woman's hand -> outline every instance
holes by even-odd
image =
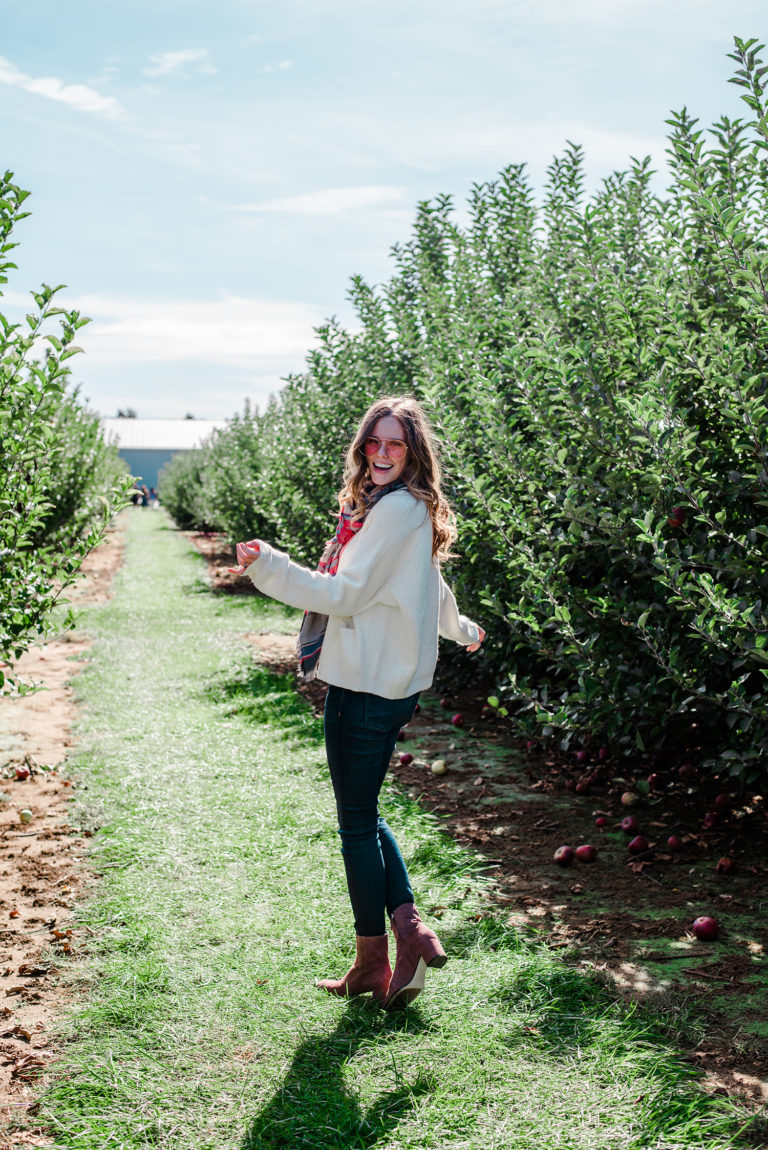
[[[252,540],[246,543],[241,542],[236,545],[236,554],[238,566],[228,568],[229,572],[240,575],[244,574],[246,569],[260,554],[259,540]]]
[[[485,637],[486,633],[482,627],[478,627],[479,633],[479,639],[466,647],[467,652],[472,653],[478,651]]]

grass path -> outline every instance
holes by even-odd
[[[758,1143],[739,1132],[746,1119],[731,1102],[705,1095],[658,1025],[620,1006],[601,986],[552,955],[541,941],[523,940],[486,909],[471,857],[439,833],[434,821],[392,790],[386,804],[412,870],[421,908],[443,907],[439,930],[452,960],[409,1011],[388,1017],[368,1000],[337,1001],[313,989],[313,978],[346,969],[354,943],[318,722],[286,681],[256,666],[241,635],[257,629],[295,631],[297,614],[254,597],[215,597],[207,591],[202,560],[159,512],[130,515],[125,562],[110,603],[90,609],[83,625],[95,639],[91,666],[77,681],[85,706],[81,750],[73,769],[81,780],[79,820],[96,828],[91,863],[101,876],[79,916],[92,932],[85,954],[72,968],[78,992],[58,1073],[39,1110],[59,1146],[88,1150],[161,1146],[178,1150],[254,1150],[264,1148],[469,1148],[481,1150],[725,1147]]]

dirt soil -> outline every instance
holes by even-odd
[[[49,1025],[60,1014],[65,988],[57,982],[57,957],[77,952],[78,940],[71,926],[71,909],[89,879],[83,863],[87,837],[74,833],[68,823],[68,803],[73,791],[65,760],[73,744],[72,724],[77,714],[70,681],[83,665],[89,644],[72,631],[28,651],[15,665],[15,671],[25,683],[41,685],[33,694],[0,697],[0,1150],[53,1144],[30,1124],[12,1132],[6,1128],[33,1112],[42,1077],[55,1052],[48,1038]],[[84,578],[66,593],[72,606],[105,600],[122,556],[122,533],[119,524],[105,542],[83,562]]]
[[[661,1014],[687,1006],[692,1019],[688,1057],[704,1070],[710,1089],[764,1103],[768,1101],[768,932],[764,912],[768,873],[768,800],[754,791],[743,793],[728,778],[714,779],[697,770],[695,746],[681,778],[682,760],[614,759],[609,749],[578,764],[575,754],[523,742],[485,702],[492,684],[456,687],[440,669],[433,691],[423,694],[420,711],[399,742],[391,769],[404,789],[437,816],[444,831],[476,853],[491,883],[489,899],[519,930],[546,937],[550,946],[602,977],[629,998],[638,997],[656,1005]],[[207,559],[211,588],[223,594],[254,594],[249,582],[228,574],[233,552],[222,536],[197,533],[189,536]],[[295,674],[295,636],[248,634],[260,658],[278,672]],[[597,847],[595,860],[559,867],[552,856],[560,845]],[[721,932],[715,941],[699,942],[690,929],[699,916],[714,916]],[[323,707],[325,685],[296,683],[318,714]],[[632,855],[627,846],[637,833],[646,836],[647,847]],[[630,814],[638,821],[637,830],[627,835],[620,824]],[[432,773],[433,762],[444,760],[445,774]],[[667,839],[678,834],[681,844],[670,849]],[[704,828],[704,816],[713,811],[712,827]],[[631,806],[621,802],[626,792],[634,796]]]

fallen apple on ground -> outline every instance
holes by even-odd
[[[566,866],[572,864],[575,854],[573,848],[567,845],[563,845],[554,851],[554,861],[561,866]]]
[[[577,847],[575,853],[578,860],[584,862],[592,862],[596,858],[597,850],[595,846],[590,844],[582,844]]]
[[[716,920],[710,916],[700,916],[694,920],[692,927],[692,931],[696,938],[702,941],[714,941],[719,935],[719,926]]]

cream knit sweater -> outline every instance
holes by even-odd
[[[406,490],[397,490],[380,499],[369,512],[360,531],[344,546],[336,575],[323,574],[293,563],[287,555],[260,541],[260,555],[246,570],[257,589],[288,605],[329,615],[329,619],[318,666],[318,677],[331,685],[394,699],[406,697],[431,685],[437,658],[438,634],[466,646],[480,639],[478,626],[459,613],[454,595],[443,580],[432,554],[432,528],[427,506]]]

